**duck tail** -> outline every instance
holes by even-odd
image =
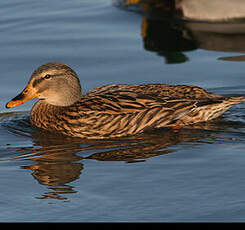
[[[245,96],[234,96],[227,98],[225,101],[230,103],[233,104],[239,103],[245,101]]]

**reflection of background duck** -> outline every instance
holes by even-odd
[[[142,36],[144,43],[144,49],[155,52],[160,56],[164,56],[167,64],[176,63],[181,63],[189,60],[188,58],[183,52],[192,50],[197,49],[197,42],[183,36],[183,30],[177,29],[176,25],[169,20],[154,20],[144,17],[142,23]]]
[[[245,6],[242,2],[239,6],[240,0],[234,1],[207,1],[197,0],[176,1],[178,6],[175,6],[175,2],[170,0],[171,1],[150,0],[146,1],[134,0],[130,0],[126,1],[116,1],[119,5],[125,9],[132,6],[141,10],[144,15],[142,25],[142,37],[144,41],[144,49],[155,52],[166,58],[166,63],[181,63],[189,60],[184,52],[193,50],[199,48],[207,50],[244,53],[245,24],[245,20],[229,20],[223,21],[217,20],[207,21],[208,17],[197,19],[206,21],[196,21],[193,15],[193,20],[186,20],[180,13],[188,10],[192,7],[195,8],[196,12],[203,10],[207,7],[212,7],[207,4],[222,4],[224,12],[221,14],[215,16],[222,18],[235,11],[231,10],[227,12],[231,8],[230,4],[240,10],[239,19],[245,14]],[[237,57],[221,57],[220,60],[244,61],[244,56],[239,56]],[[222,7],[211,8],[214,9],[222,10]],[[211,10],[206,10],[205,13],[213,12]],[[198,8],[198,4],[200,4],[200,8]]]
[[[214,23],[188,22],[184,22],[169,20],[156,20],[144,17],[142,23],[142,36],[144,43],[144,49],[155,52],[166,58],[166,63],[181,63],[189,60],[184,52],[193,50],[198,48],[212,51],[235,52],[244,53],[245,51],[244,45],[245,33],[245,23],[240,22],[226,23]],[[219,58],[223,60],[243,61],[244,57],[240,55],[239,57],[229,58]]]

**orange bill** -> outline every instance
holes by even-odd
[[[38,97],[39,95],[33,88],[32,86],[28,84],[24,90],[18,95],[6,104],[6,108],[10,108],[13,107],[18,106],[30,100]]]

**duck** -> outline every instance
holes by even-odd
[[[6,108],[11,108],[22,104],[32,99],[36,98],[40,99],[34,104],[30,112],[30,122],[34,127],[51,132],[55,132],[73,137],[97,139],[106,138],[112,138],[135,135],[150,130],[167,127],[182,127],[201,122],[207,122],[220,116],[233,105],[240,102],[245,101],[245,96],[239,96],[225,97],[205,90],[197,86],[189,85],[147,84],[134,85],[126,84],[113,84],[100,86],[83,95],[82,92],[80,81],[75,71],[66,64],[58,62],[52,62],[40,66],[33,72],[25,88],[15,97],[6,104]]]

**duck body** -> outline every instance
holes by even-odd
[[[38,68],[33,74],[26,88],[16,97],[9,102],[6,106],[8,108],[19,105],[30,99],[37,97],[41,99],[33,106],[30,116],[30,121],[33,126],[53,132],[57,132],[74,137],[87,138],[111,138],[138,134],[147,130],[165,127],[181,127],[195,123],[208,121],[218,117],[233,105],[245,100],[243,96],[237,97],[223,97],[214,93],[210,93],[201,88],[196,86],[178,85],[156,84],[134,85],[121,84],[117,85],[107,85],[96,88],[86,94],[82,94],[79,80],[75,72],[69,67],[62,63],[48,63]]]
[[[108,85],[97,88],[82,96],[81,100],[69,106],[54,106],[46,103],[41,100],[36,103],[31,112],[31,122],[34,126],[51,131],[58,131],[66,135],[84,138],[111,138],[137,134],[150,129],[165,127],[180,127],[191,124],[210,120],[219,116],[233,105],[244,99],[243,97],[225,98],[215,94],[209,93],[199,87],[179,85],[173,86],[162,84],[149,84],[147,85]]]

